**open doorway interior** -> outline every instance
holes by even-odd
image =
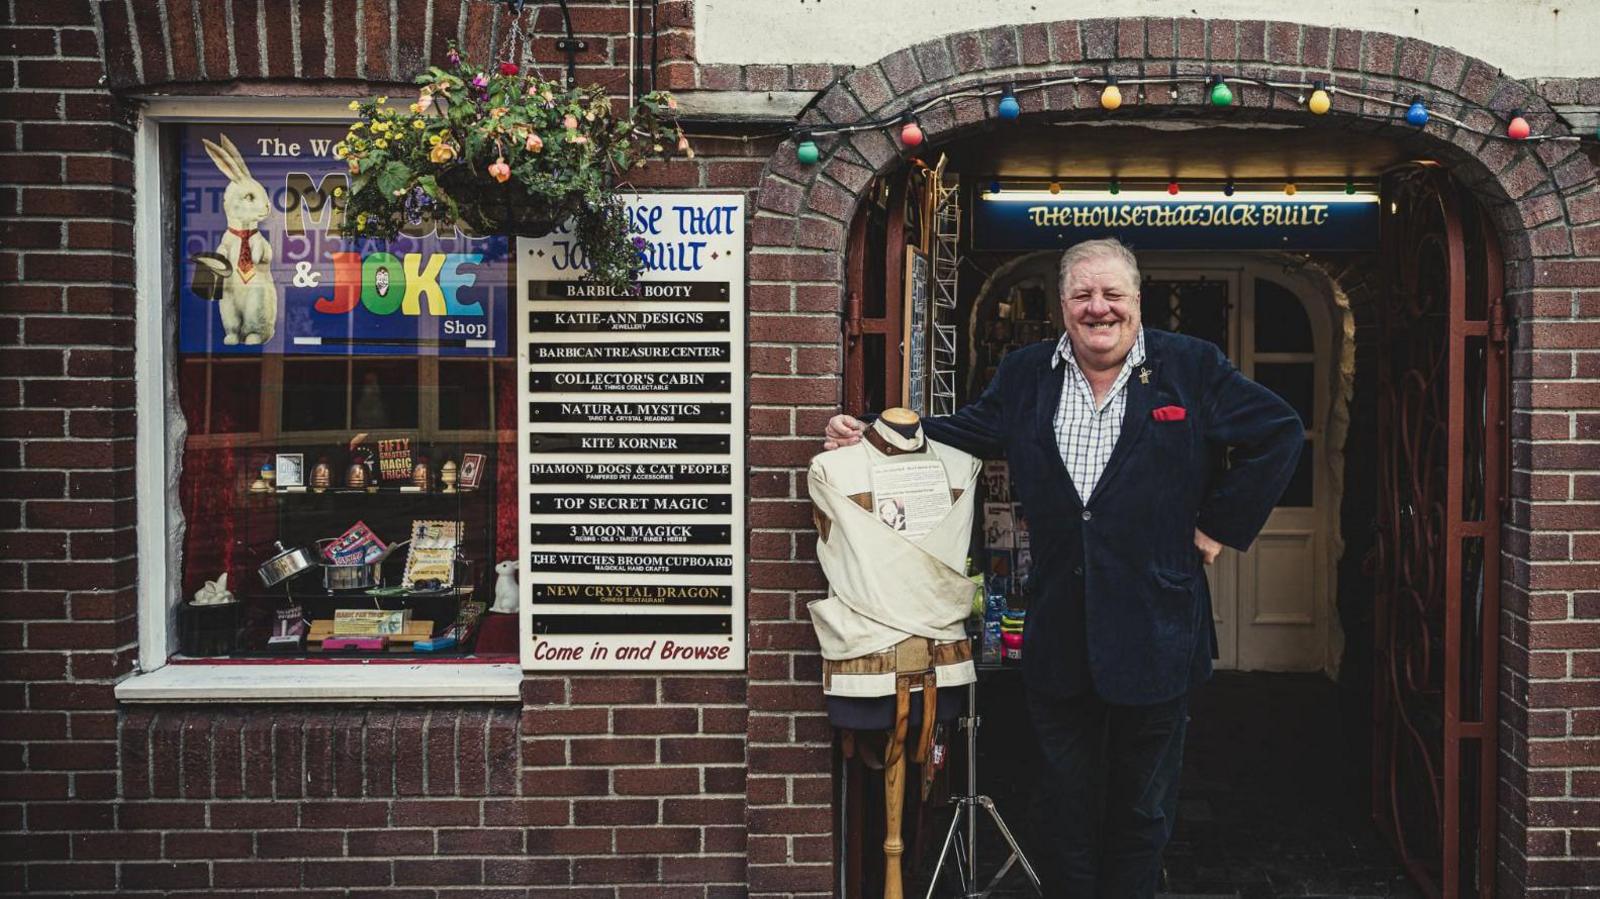
[[[1061,335],[1057,262],[1066,244],[1110,233],[1124,238],[1140,257],[1143,325],[1209,340],[1245,374],[1278,393],[1301,413],[1305,446],[1292,481],[1249,552],[1227,551],[1209,571],[1220,676],[1196,698],[1168,890],[1205,895],[1487,895],[1492,886],[1493,644],[1494,527],[1500,460],[1503,351],[1494,347],[1498,274],[1492,233],[1468,194],[1439,169],[1378,138],[1347,135],[1335,143],[1308,130],[1256,131],[1165,122],[1142,126],[1036,126],[996,141],[992,133],[938,149],[878,182],[852,229],[848,273],[846,412],[906,405],[924,414],[946,414],[981,393],[1006,351]],[[1030,739],[1016,671],[1000,660],[980,676],[980,787],[995,797],[1025,843],[1037,816],[1027,806]],[[1319,199],[1360,208],[1341,234],[1307,236],[1312,216],[1279,212],[1281,244],[1225,222],[1253,223],[1245,213],[1164,219],[1171,235],[1133,228],[1131,239],[1101,212],[1138,206],[1311,209]],[[1011,511],[1012,542],[994,547],[982,519],[975,529],[974,564],[1014,610],[1026,610],[1028,561],[1022,509]],[[873,839],[846,849],[845,893],[872,896]],[[910,864],[948,817],[934,801],[907,837]],[[1441,477],[1463,496],[1451,504],[1431,491]],[[1449,581],[1422,572],[1457,567]],[[989,213],[1009,202],[1011,220]]]

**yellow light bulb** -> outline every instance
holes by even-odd
[[[1120,107],[1122,103],[1122,95],[1119,87],[1114,84],[1108,84],[1104,89],[1101,95],[1100,102],[1103,108],[1109,111],[1114,110]]]
[[[1297,191],[1296,185],[1292,182],[1287,182],[1283,189],[1283,193],[1288,196],[1294,196]]]
[[[1313,91],[1307,102],[1307,107],[1313,114],[1320,115],[1326,114],[1329,110],[1331,106],[1331,101],[1326,91],[1320,88]]]
[[[1059,194],[1061,190],[1060,183],[1052,181],[1049,185],[1049,193],[1053,195]]]

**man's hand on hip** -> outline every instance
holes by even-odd
[[[823,446],[825,450],[831,450],[855,444],[861,440],[865,425],[857,419],[846,414],[839,414],[830,419],[825,428],[825,440]]]
[[[1223,545],[1196,527],[1194,534],[1194,543],[1201,555],[1204,564],[1211,565],[1223,549]]]

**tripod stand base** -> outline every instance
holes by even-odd
[[[1043,896],[1040,879],[988,795],[960,796],[954,800],[956,808],[926,894],[926,899],[933,899],[946,861],[951,855],[952,848],[956,849],[954,857],[964,899],[986,899],[1010,871],[1012,866],[1019,863],[1036,894]],[[1011,850],[1011,854],[986,885],[980,889],[976,867],[976,817],[979,806],[987,812]],[[968,863],[963,864],[963,853],[958,845],[961,841],[959,824],[965,819],[968,823],[969,839],[974,841],[965,854]]]

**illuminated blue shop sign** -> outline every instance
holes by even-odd
[[[1374,194],[1321,193],[1226,195],[1219,192],[1170,195],[1158,192],[1095,193],[1090,195],[1054,194],[1043,191],[1008,191],[982,194],[974,212],[973,243],[980,250],[1058,250],[1090,238],[1115,237],[1137,250],[1234,250],[1371,251],[1377,248],[1380,210],[1379,198]]]

